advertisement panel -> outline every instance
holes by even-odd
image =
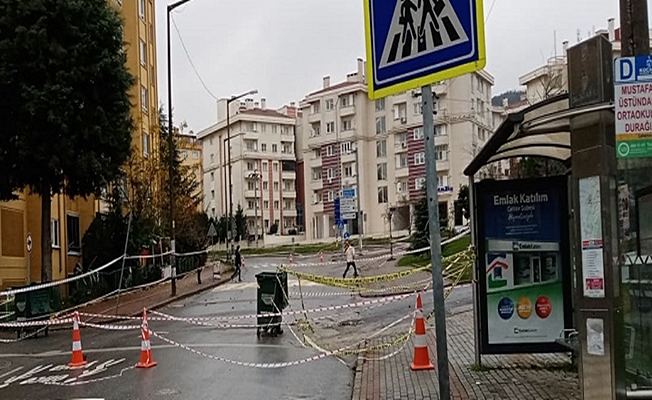
[[[547,352],[564,350],[556,342],[564,328],[571,327],[570,292],[570,269],[568,242],[568,213],[567,180],[564,176],[529,180],[489,181],[477,183],[478,259],[478,277],[481,277],[479,303],[481,312],[482,350],[483,354]]]

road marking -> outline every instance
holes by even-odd
[[[226,347],[243,348],[274,348],[283,349],[294,348],[296,347],[286,345],[270,344],[242,343],[205,343],[195,344],[189,343],[184,345],[199,348],[222,348]],[[69,356],[69,351],[50,351],[45,353],[30,353],[22,354],[18,353],[0,354],[0,357],[5,358],[42,358],[66,356]],[[106,348],[98,349],[84,349],[84,354],[94,354],[115,352],[132,351],[136,352],[141,350],[141,346],[129,346],[127,347]],[[161,345],[152,345],[153,350],[161,349],[178,348],[175,346],[166,344]]]
[[[232,291],[244,290],[255,289],[257,288],[257,282],[239,282],[237,283],[229,283],[216,287],[211,291],[215,293],[219,292]],[[301,287],[326,287],[326,285],[321,284],[304,280],[301,283]],[[288,279],[288,288],[293,288],[299,286],[298,280],[294,279]]]
[[[8,372],[4,373],[0,375],[0,378],[2,378],[6,376],[10,375],[22,369],[24,367],[20,366],[22,367],[15,368],[15,369]]]

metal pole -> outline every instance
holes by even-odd
[[[129,239],[130,232],[132,221],[133,215],[133,211],[134,210],[130,211],[126,236],[124,249],[119,283],[118,287],[118,291],[116,301],[116,305],[115,314],[118,315],[118,311],[120,300],[120,296],[122,288],[122,283],[124,274],[124,270],[127,254]]]
[[[480,318],[478,302],[479,280],[476,261],[473,265],[473,277],[472,286],[474,335],[475,361],[476,366],[480,367],[482,363],[480,351],[480,330],[479,318]],[[475,198],[474,177],[473,175],[469,177],[469,210],[471,243],[472,244],[474,252],[477,247],[476,236]]]
[[[389,227],[389,231],[390,237],[389,235],[390,252],[390,256],[389,261],[394,260],[393,247],[392,229],[392,225],[393,211],[391,207],[390,206],[388,213]]]
[[[169,157],[169,190],[170,204],[169,208],[170,218],[170,237],[171,253],[170,257],[171,269],[171,296],[176,296],[176,279],[175,256],[175,226],[174,205],[175,201],[173,181],[175,156],[176,151],[174,146],[173,133],[172,98],[172,88],[171,43],[171,29],[170,25],[171,17],[171,11],[182,2],[167,6],[167,42],[168,96],[168,142],[170,154]]]
[[[257,203],[258,200],[257,195],[257,189],[260,177],[259,173],[256,170],[255,181],[255,232],[255,239],[257,249],[258,247],[258,222]]]
[[[649,26],[647,4],[647,0],[620,0],[620,18],[621,32],[622,56],[632,56],[649,54]]]
[[[364,223],[363,218],[363,214],[361,208],[361,194],[360,190],[359,163],[359,148],[356,148],[355,153],[356,177],[356,187],[358,222],[360,253],[363,249],[363,225]]]
[[[232,215],[232,188],[231,165],[231,146],[230,123],[230,108],[231,98],[227,102],[226,112],[227,114],[227,166],[226,171],[228,182],[228,189],[229,199],[227,225],[227,254],[230,258],[231,254],[229,244],[229,233],[231,233],[231,240],[234,240],[234,236],[232,233],[233,228]]]
[[[429,227],[431,242],[431,258],[433,282],[433,290],[435,317],[435,329],[440,399],[445,400],[450,400],[450,390],[446,328],[446,319],[442,268],[441,259],[441,242],[439,220],[437,182],[434,125],[434,100],[431,85],[424,85],[422,89],[423,113],[426,172],[426,180],[428,203]]]

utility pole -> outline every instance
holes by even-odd
[[[356,190],[357,204],[358,224],[360,252],[362,252],[363,248],[363,228],[364,222],[363,217],[363,213],[361,209],[361,193],[360,189],[359,164],[359,149],[356,144],[355,154],[356,176]]]
[[[620,15],[621,37],[621,44],[622,48],[621,53],[623,57],[649,54],[650,50],[649,41],[650,41],[649,32],[648,9],[647,0],[620,0]]]
[[[450,386],[447,347],[445,303],[444,298],[443,275],[441,259],[441,244],[438,203],[436,158],[435,149],[434,104],[435,99],[433,95],[431,85],[422,86],[423,118],[425,149],[426,177],[429,222],[429,232],[431,240],[431,259],[433,283],[433,290],[435,317],[437,364],[440,398],[444,400],[450,400]]]
[[[387,214],[389,225],[389,234],[390,254],[390,258],[387,260],[391,261],[394,260],[393,247],[392,226],[393,212],[394,214],[395,208],[395,207],[390,206],[388,209]]]
[[[175,198],[173,181],[174,169],[174,162],[176,158],[176,151],[173,136],[172,95],[172,74],[171,51],[171,12],[178,7],[190,1],[191,0],[181,0],[167,6],[167,74],[168,96],[168,143],[170,155],[169,158],[169,193],[170,203],[169,207],[170,221],[170,241],[171,253],[170,257],[171,275],[171,296],[176,296],[176,271],[175,248]]]
[[[258,249],[258,195],[257,197],[258,184],[261,177],[261,175],[258,170],[256,170],[248,176],[253,179],[254,179],[254,192],[255,202],[254,206],[255,214],[255,240],[256,246]]]

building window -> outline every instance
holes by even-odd
[[[246,141],[246,150],[250,152],[257,152],[257,142],[255,141]]]
[[[261,152],[267,152],[267,145],[264,143],[262,143],[261,146]]]
[[[266,124],[262,123],[261,122],[260,127],[261,133],[265,133],[266,131]]]
[[[334,108],[334,103],[333,99],[328,99],[325,101],[326,105],[326,110],[333,110]]]
[[[437,178],[437,186],[438,188],[447,187],[448,185],[448,176],[444,175],[439,175]]]
[[[329,133],[334,133],[335,131],[335,129],[334,122],[328,122],[326,125],[326,132]]]
[[[214,182],[214,178],[215,178],[214,172],[211,172],[210,175],[211,182]]]
[[[199,152],[200,151],[194,150],[192,152],[192,158],[195,159],[199,159]]]
[[[319,123],[313,123],[315,124],[311,124],[312,129],[311,133],[311,137],[321,136],[320,135],[320,130],[321,124]]]
[[[276,125],[271,125],[271,132],[274,134],[278,133],[278,126]]]
[[[272,144],[272,153],[278,153],[278,145],[276,144]]]
[[[353,130],[353,120],[352,118],[348,118],[346,119],[342,119],[342,130],[344,131]]]
[[[415,189],[418,190],[422,190],[425,186],[426,178],[422,177],[415,179]]]
[[[419,115],[423,114],[423,106],[421,102],[418,102],[413,104],[413,109],[414,115]]]
[[[435,146],[435,152],[436,160],[439,161],[446,161],[448,158],[448,145],[437,145],[439,146]]]
[[[262,203],[264,204],[264,209],[267,209],[265,210],[269,209],[269,202],[270,201],[266,200]]]
[[[183,150],[179,152],[181,159],[183,160],[187,159],[188,155],[188,152],[185,150]]]
[[[347,177],[352,177],[353,165],[353,163],[348,163],[343,165],[344,172],[344,176]]]
[[[397,193],[404,193],[408,191],[408,182],[406,181],[399,181],[397,184]]]
[[[141,38],[140,41],[140,62],[142,66],[146,66],[147,62],[147,49],[145,41],[144,42]]]
[[[333,147],[334,146],[330,145],[326,147],[326,155],[328,156],[332,156],[334,153]]]
[[[274,192],[278,192],[279,190],[279,183],[277,182],[273,182],[273,188]]]
[[[414,164],[417,165],[421,165],[425,164],[425,153],[423,152],[419,152],[421,153],[416,153],[414,156]]]
[[[253,162],[247,162],[246,165],[247,171],[251,171],[255,170],[255,163]]]
[[[327,198],[329,202],[334,201],[334,192],[332,191],[328,191],[327,194]]]
[[[446,125],[439,125],[435,126],[435,135],[438,136],[446,136],[447,134],[447,132]]]
[[[81,249],[81,244],[80,225],[79,216],[76,215],[68,214],[66,227],[67,235],[68,253],[80,253]]]
[[[327,178],[329,179],[333,179],[335,176],[335,169],[333,168],[328,168],[327,171]]]
[[[408,156],[406,153],[402,153],[396,156],[396,161],[397,167],[398,169],[407,168],[408,166]]]
[[[319,100],[312,104],[312,113],[315,114],[320,112],[320,102]]]
[[[317,168],[312,168],[312,180],[314,181],[321,180],[322,178],[321,167],[315,167]]]
[[[291,210],[293,208],[292,205],[292,201],[290,200],[284,200],[284,210]]]
[[[255,205],[255,201],[253,200],[248,200],[248,209],[254,209]]]
[[[214,154],[210,154],[210,163],[213,164],[214,162]]]
[[[214,199],[215,199],[215,191],[213,190],[211,190],[211,198]]]
[[[349,98],[348,96],[344,96],[340,98],[340,108],[344,108],[349,106]]]
[[[419,128],[414,128],[413,133],[413,139],[416,140],[423,140],[424,138],[424,131],[423,127],[417,127]]]
[[[140,19],[145,20],[145,0],[138,0],[138,10]]]
[[[394,118],[397,120],[401,120],[406,118],[407,111],[407,107],[406,103],[399,103],[401,104],[396,104],[394,107]]]
[[[378,197],[377,199],[379,204],[383,204],[388,202],[388,191],[387,186],[383,186],[378,188]]]
[[[280,201],[276,200],[274,202],[274,209],[277,210],[279,209],[279,202]]]
[[[51,237],[52,247],[57,249],[60,248],[60,225],[58,220],[56,219],[52,219],[51,222]]]
[[[352,150],[352,142],[348,141],[346,142],[341,143],[341,152],[345,154],[349,154]]]
[[[141,86],[141,97],[142,108],[145,113],[148,109],[148,90],[145,86]]]
[[[143,155],[146,159],[148,157],[149,153],[150,144],[149,143],[149,137],[148,133],[144,132],[143,133],[143,138],[142,136],[143,144]]]
[[[279,163],[275,162],[273,164],[273,170],[274,172],[278,172],[278,164]]]
[[[387,155],[387,145],[386,140],[379,140],[381,141],[376,141],[376,152],[377,158],[386,157]]]
[[[253,191],[257,188],[256,187],[255,182],[251,181],[248,181],[247,184],[248,190]]]
[[[385,99],[383,98],[375,101],[375,110],[378,111],[376,112],[385,110]]]
[[[382,134],[386,132],[386,121],[385,116],[380,116],[382,117],[376,117],[376,134]]]
[[[263,181],[263,190],[268,190],[269,186],[267,181]]]
[[[263,172],[267,172],[268,170],[268,164],[267,162],[263,162],[262,164],[262,168]]]
[[[387,180],[387,163],[379,163],[381,164],[377,164],[377,180],[379,181],[383,181]]]

